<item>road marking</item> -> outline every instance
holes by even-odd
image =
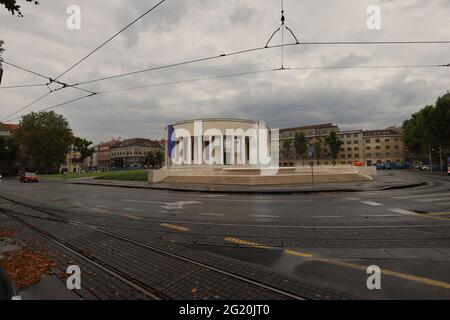
[[[295,250],[285,249],[282,251],[289,255],[303,258],[308,260],[322,263],[329,264],[341,267],[358,270],[365,272],[367,271],[368,266],[348,262],[336,259],[318,257],[312,254],[306,252],[302,252]],[[450,283],[433,279],[413,275],[385,269],[380,270],[384,275],[418,283],[445,289],[450,289]],[[254,242],[244,240],[232,237],[229,237],[224,240],[235,244],[244,245],[256,248],[265,249],[273,249],[275,248],[266,245]]]
[[[164,227],[172,229],[179,231],[186,232],[190,230],[189,228],[184,227],[172,224],[164,223],[160,225],[163,227]]]
[[[357,201],[360,199],[358,198],[344,198],[347,200],[353,201]]]
[[[269,215],[251,215],[251,217],[258,218],[278,218],[281,216]]]
[[[383,206],[383,204],[377,202],[369,201],[362,201],[361,203],[372,206]]]
[[[141,209],[127,208],[123,208],[124,211],[138,212],[143,211]]]
[[[409,199],[420,198],[424,198],[436,196],[442,196],[446,195],[450,197],[450,193],[436,193],[432,194],[428,194],[412,195],[408,196],[392,197],[392,199]]]
[[[285,249],[284,252],[287,254],[304,258],[313,258],[314,256],[312,254],[304,253],[292,250]]]
[[[425,215],[437,216],[440,215],[450,215],[450,212],[436,212],[434,213],[426,213]]]
[[[387,214],[385,215],[362,215],[362,217],[378,218],[387,217],[400,217],[397,215],[391,215]]]
[[[225,241],[240,245],[244,245],[257,248],[264,249],[273,249],[273,247],[268,246],[254,242],[244,240],[232,237],[228,237],[224,239],[226,240]]]
[[[123,202],[140,203],[156,204],[165,205],[168,203],[166,202],[149,201],[139,200],[134,200],[126,199],[122,199]]]
[[[395,209],[389,209],[389,211],[405,215],[417,215],[417,213],[410,211],[402,209],[397,208]]]
[[[212,213],[200,213],[201,216],[215,216],[220,217],[218,216],[223,217],[224,215],[225,214]]]
[[[127,214],[123,214],[122,217],[128,218],[134,220],[141,220],[144,218],[140,217],[133,215]]]
[[[109,206],[101,205],[96,205],[93,207],[103,209],[109,209],[110,207]]]
[[[441,201],[445,201],[449,199],[448,197],[446,198],[441,198],[435,199],[437,198],[427,199],[419,199],[415,200],[415,198],[413,201],[421,203],[436,202]]]

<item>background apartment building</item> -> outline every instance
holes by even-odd
[[[280,148],[283,144],[283,141],[290,140],[293,142],[297,133],[304,133],[309,145],[313,146],[318,140],[322,141],[321,156],[318,160],[319,164],[327,165],[331,164],[330,151],[323,139],[334,131],[343,143],[336,160],[336,164],[343,165],[352,165],[357,162],[361,162],[368,166],[373,166],[379,163],[391,164],[405,162],[406,152],[405,147],[401,139],[401,129],[393,127],[382,130],[355,130],[341,131],[339,127],[330,123],[294,128],[280,129]],[[292,159],[285,159],[280,153],[280,162],[282,166],[291,165],[295,165]]]
[[[114,139],[110,141],[105,143],[100,144],[97,149],[97,169],[101,171],[110,171],[112,168],[112,166],[111,149],[116,147],[120,145],[121,141]]]
[[[122,141],[121,143],[116,146],[111,148],[111,164],[113,168],[143,168],[145,165],[146,157],[149,152],[153,152],[159,150],[163,151],[163,148],[159,141],[154,141],[149,139],[137,138]]]

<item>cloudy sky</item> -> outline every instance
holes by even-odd
[[[441,69],[317,70],[281,71],[138,90],[95,96],[54,110],[66,117],[76,134],[98,142],[114,137],[141,137],[162,138],[164,127],[170,122],[186,119],[209,117],[234,117],[263,120],[272,128],[334,122],[344,129],[362,128],[369,129],[398,125],[422,106],[433,103],[436,98],[450,89],[450,68]],[[240,50],[263,46],[280,22],[280,0],[167,0],[165,3],[59,80],[71,83]],[[154,0],[41,0],[39,7],[23,3],[24,18],[17,18],[0,8],[0,39],[5,41],[5,60],[49,76],[55,77],[120,29],[158,2]],[[450,40],[450,0],[285,0],[287,24],[301,41]],[[441,64],[450,63],[450,44],[437,45],[321,46],[293,46],[285,49],[285,67]],[[108,90],[251,71],[279,68],[281,63],[281,49],[272,49],[151,72],[88,85],[83,87],[95,91]],[[49,91],[44,87],[20,89],[1,89],[0,94],[0,119]],[[36,111],[84,95],[78,90],[68,88],[50,95],[27,110]],[[3,86],[42,83],[42,78],[4,66]],[[382,12],[382,30],[367,30],[367,6],[380,5]],[[81,30],[70,30],[66,27],[67,9],[71,4],[81,7]],[[273,44],[281,43],[280,37],[274,37]]]

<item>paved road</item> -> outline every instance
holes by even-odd
[[[288,279],[319,288],[360,298],[419,299],[450,299],[450,177],[429,173],[400,173],[395,174],[418,175],[428,182],[427,186],[410,189],[372,192],[343,193],[304,195],[236,195],[185,193],[73,185],[60,182],[46,182],[38,184],[20,184],[16,181],[5,180],[0,183],[0,195],[20,203],[13,204],[4,199],[0,208],[24,212],[20,204],[32,205],[67,219],[136,239],[174,245],[191,254],[197,262],[201,254],[226,258],[221,270],[233,271],[233,260],[245,263],[234,271],[244,277],[244,266],[283,275]],[[366,284],[367,277],[366,268],[371,265],[379,266],[382,271],[381,290],[368,290]],[[231,291],[229,298],[240,297],[238,280],[235,297]],[[30,224],[40,224],[43,220],[31,219]],[[300,292],[293,292],[303,297],[309,298]],[[276,288],[283,288],[283,284],[277,283]]]

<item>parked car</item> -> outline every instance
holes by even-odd
[[[26,172],[20,176],[20,182],[23,183],[31,182],[33,183],[37,183],[39,182],[39,178],[36,173]]]
[[[428,165],[423,165],[421,169],[421,170],[426,171],[431,171],[431,167]]]
[[[354,166],[361,167],[365,166],[364,165],[364,162],[360,161],[355,161]]]
[[[379,170],[386,170],[386,165],[383,163],[377,163],[376,165],[376,169]]]

